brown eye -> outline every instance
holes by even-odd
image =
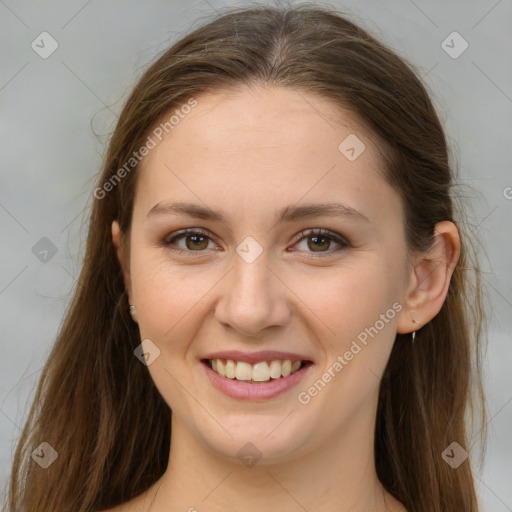
[[[311,243],[308,242],[308,246],[311,250],[315,251],[318,249],[328,249],[330,245],[331,241],[328,237],[314,235],[316,236],[311,236],[307,238],[310,242],[311,240],[313,242]]]
[[[200,235],[185,235],[186,245],[187,248],[192,250],[199,249],[203,249],[207,248],[208,244],[208,240],[207,237]],[[190,243],[187,242],[190,241]],[[206,240],[206,245],[205,243]]]
[[[305,252],[321,254],[326,253],[329,255],[349,247],[350,244],[341,236],[327,230],[317,229],[318,230],[302,231],[300,234],[299,244],[306,240],[306,246],[298,250],[304,250]],[[338,249],[331,250],[332,244],[338,245]]]
[[[205,232],[191,229],[180,232],[164,241],[164,245],[171,250],[179,252],[204,252],[208,248],[208,244],[211,240],[210,236]],[[179,246],[176,242],[181,240],[184,239],[184,245]]]

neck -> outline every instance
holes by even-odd
[[[247,512],[260,512],[264,510],[330,512],[334,510],[341,512],[393,512],[400,509],[395,499],[385,492],[376,475],[373,452],[373,423],[366,421],[366,430],[355,422],[343,432],[333,432],[329,439],[323,439],[320,445],[297,457],[278,463],[262,459],[251,467],[240,462],[220,455],[198,439],[173,415],[172,424],[172,440],[168,468],[157,487],[158,491],[150,508],[151,512],[187,511],[234,512],[242,508]]]

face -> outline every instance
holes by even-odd
[[[395,339],[402,300],[407,287],[408,253],[404,235],[402,206],[398,194],[385,182],[375,146],[353,117],[321,97],[288,89],[262,87],[197,96],[197,105],[175,125],[170,133],[145,157],[137,185],[130,239],[130,261],[125,270],[130,304],[135,304],[142,341],[148,339],[161,351],[147,369],[173,413],[173,417],[201,443],[226,457],[235,457],[242,446],[251,441],[269,461],[286,460],[314,450],[327,439],[361,431],[372,434],[379,382]],[[339,206],[326,210],[303,207],[335,203]],[[187,204],[188,208],[172,208],[176,203]],[[205,209],[216,212],[216,216],[206,215]]]

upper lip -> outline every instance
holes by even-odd
[[[254,364],[264,361],[280,360],[303,361],[311,361],[311,359],[305,356],[299,354],[288,352],[284,352],[272,350],[265,351],[259,351],[250,353],[239,351],[220,351],[208,354],[203,359],[217,359],[239,361]]]

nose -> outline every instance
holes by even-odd
[[[291,312],[289,302],[291,292],[279,277],[277,272],[269,267],[269,249],[264,249],[262,253],[253,261],[249,263],[235,252],[233,267],[223,280],[222,284],[219,288],[220,297],[215,307],[215,317],[222,325],[233,328],[244,336],[256,337],[269,327],[282,327],[288,324]]]

